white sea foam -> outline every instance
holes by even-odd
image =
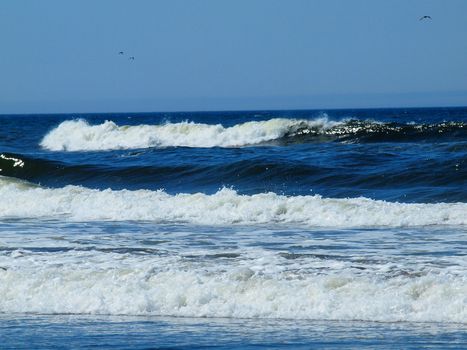
[[[41,142],[41,146],[47,149],[55,151],[79,151],[125,149],[156,147],[236,147],[256,144],[281,138],[294,127],[305,126],[305,127],[327,129],[340,123],[329,121],[327,117],[322,117],[314,120],[304,120],[276,118],[265,121],[252,121],[230,127],[225,127],[219,124],[213,125],[190,122],[168,123],[156,125],[119,126],[110,120],[98,125],[90,125],[84,120],[72,120],[63,122],[45,136]]]
[[[24,182],[0,176],[0,218],[13,217],[29,218],[50,217],[79,221],[96,220],[147,220],[157,222],[173,222],[214,225],[242,224],[272,224],[276,223],[328,227],[387,226],[391,227],[429,225],[467,225],[467,203],[407,204],[381,201],[364,198],[342,199],[323,198],[319,195],[309,196],[285,196],[272,193],[265,193],[253,195],[240,195],[235,190],[225,188],[212,195],[200,193],[170,195],[163,191],[135,190],[97,190],[76,186],[68,186],[56,189],[36,187]]]
[[[226,265],[211,264],[199,267],[182,261],[179,257],[133,256],[126,254],[79,252],[72,251],[53,255],[14,251],[7,256],[0,256],[0,263],[7,268],[0,270],[0,312],[70,313],[79,314],[149,315],[204,317],[320,319],[337,320],[467,322],[467,282],[465,278],[448,273],[430,273],[417,277],[399,276],[390,278],[368,274],[357,274],[344,269],[340,272],[324,274],[284,270],[263,256]],[[262,262],[268,269],[261,269]]]

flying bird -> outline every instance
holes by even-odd
[[[129,60],[135,60],[135,58],[136,57],[133,56],[129,57]]]
[[[123,55],[125,53],[123,51],[119,51],[118,53],[119,55]]]
[[[432,17],[431,16],[425,15],[426,16],[423,16],[418,20],[422,21],[420,20],[430,19],[431,21]]]

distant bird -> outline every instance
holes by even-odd
[[[119,55],[123,55],[125,53],[123,51],[119,51],[118,53]]]
[[[129,57],[129,60],[135,60],[135,58],[136,57],[133,56]]]
[[[432,17],[427,15],[423,16],[419,19],[421,21],[427,19],[433,20],[432,19]]]

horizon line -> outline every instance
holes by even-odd
[[[332,111],[355,110],[384,110],[411,109],[458,109],[467,108],[467,105],[451,105],[445,106],[442,105],[438,106],[421,106],[413,107],[415,106],[406,107],[408,106],[396,107],[360,107],[316,108],[288,108],[280,109],[276,108],[270,109],[229,109],[207,110],[189,110],[167,111],[126,111],[120,112],[116,111],[104,112],[58,112],[24,113],[0,113],[0,116],[7,116],[22,115],[33,116],[56,115],[78,115],[101,114],[107,115],[110,114],[166,114],[189,113],[222,113],[220,112],[229,113],[254,112],[265,112],[288,111],[292,112],[299,111]]]

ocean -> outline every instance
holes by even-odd
[[[356,348],[465,348],[467,344],[467,108],[427,108],[419,109],[395,109],[94,114],[0,115],[0,340],[2,349],[43,349],[86,348],[111,349],[253,349],[290,348],[311,349]]]

